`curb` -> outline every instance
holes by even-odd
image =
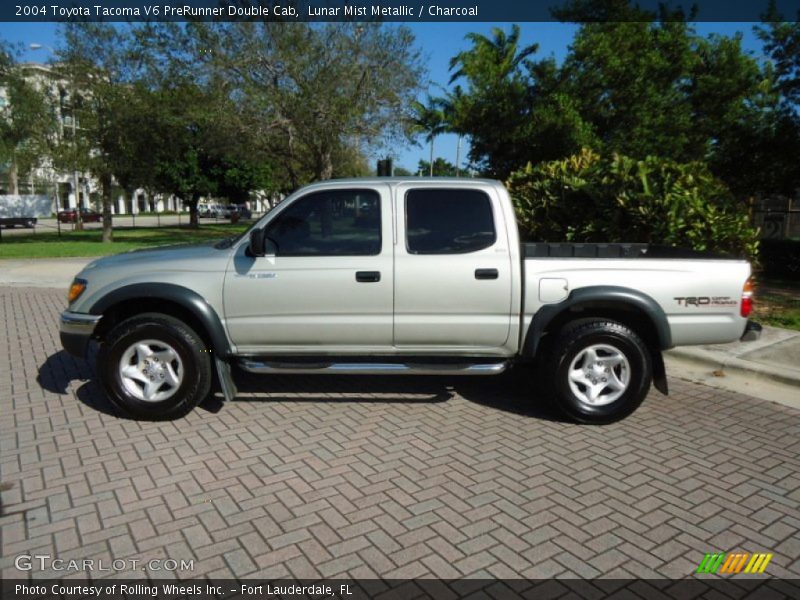
[[[712,370],[731,371],[751,376],[755,376],[792,386],[800,387],[800,368],[787,374],[785,368],[779,368],[730,356],[722,358],[716,353],[701,349],[684,347],[670,350],[665,355],[702,364],[712,368]]]

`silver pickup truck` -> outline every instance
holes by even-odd
[[[518,363],[539,370],[530,396],[551,398],[566,415],[580,422],[603,423],[625,418],[641,404],[651,386],[668,393],[662,351],[678,345],[720,343],[757,337],[761,327],[747,320],[752,308],[749,263],[638,244],[520,244],[511,198],[500,182],[474,179],[383,178],[327,181],[305,187],[286,199],[243,234],[214,244],[157,248],[101,258],[80,271],[69,291],[69,307],[61,316],[61,340],[66,351],[84,358],[91,339],[98,340],[97,373],[110,399],[123,411],[140,418],[161,419],[183,415],[209,395],[214,378],[227,400],[236,396],[236,370],[268,375],[276,373],[495,375]]]

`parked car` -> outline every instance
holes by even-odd
[[[652,384],[666,395],[667,383],[662,351],[679,345],[723,343],[757,338],[761,327],[748,320],[753,304],[747,261],[639,244],[520,243],[511,197],[501,183],[492,180],[428,178],[334,180],[302,188],[256,222],[248,232],[216,244],[152,249],[97,259],[80,272],[70,287],[68,308],[61,315],[61,342],[66,351],[85,358],[90,339],[99,341],[96,371],[111,401],[130,415],[150,419],[171,418],[186,413],[210,394],[213,368],[227,400],[236,396],[235,368],[264,375],[284,373],[495,375],[514,365],[530,366],[531,397],[548,397],[565,414],[578,422],[605,423],[627,417],[642,403]]]
[[[86,208],[81,208],[81,219],[83,223],[102,222],[103,218],[102,214]],[[76,209],[70,209],[68,210],[59,211],[57,218],[62,223],[75,223],[77,219]]]
[[[216,204],[200,203],[197,208],[198,214],[199,217],[204,218],[214,217],[216,209]]]
[[[217,206],[216,217],[220,219],[229,219],[235,210],[231,205],[225,205],[221,204]]]
[[[237,213],[241,219],[252,219],[252,211],[244,204],[236,204],[231,206],[231,211]]]
[[[209,218],[226,219],[230,217],[231,213],[231,206],[220,204],[213,203],[215,204],[210,204],[198,205],[198,214],[200,217]]]

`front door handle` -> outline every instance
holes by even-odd
[[[381,273],[378,271],[357,271],[356,274],[356,282],[379,282],[381,278]]]
[[[475,269],[475,278],[480,280],[483,279],[498,279],[499,274],[498,270],[493,268],[486,269]]]

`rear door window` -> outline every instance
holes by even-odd
[[[492,209],[491,200],[487,194],[479,190],[457,189],[418,189],[408,191],[406,195],[406,243],[409,254],[461,254],[475,252],[492,246],[497,239]]]

